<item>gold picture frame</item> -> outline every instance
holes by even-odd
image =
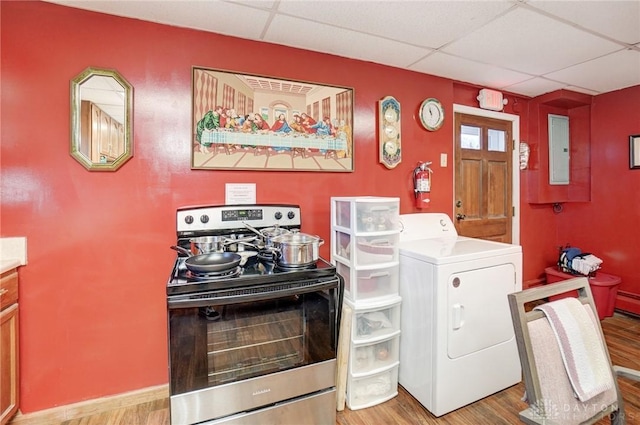
[[[196,169],[350,172],[354,171],[353,136],[353,114],[354,92],[352,88],[297,81],[197,67],[192,68],[192,109],[191,168]]]

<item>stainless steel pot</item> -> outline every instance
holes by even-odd
[[[262,230],[263,237],[264,239],[265,247],[269,248],[273,246],[273,238],[283,235],[289,234],[292,232],[287,229],[278,227],[275,227]]]
[[[191,254],[196,255],[211,253],[218,253],[226,251],[226,245],[236,245],[236,251],[238,243],[252,246],[254,245],[249,243],[257,238],[253,237],[234,239],[221,236],[204,236],[190,239],[190,244]]]
[[[193,255],[198,255],[210,253],[215,252],[222,252],[225,250],[225,246],[227,242],[227,238],[219,236],[204,236],[190,239],[190,250]]]
[[[274,253],[275,260],[280,265],[286,267],[294,267],[310,265],[315,263],[319,257],[319,247],[325,242],[320,237],[297,232],[292,232],[272,237],[272,241],[273,247],[271,248]]]
[[[261,230],[255,228],[249,224],[245,222],[242,223],[250,230],[259,236],[262,240],[264,245],[263,248],[269,249],[273,246],[272,239],[278,236],[291,233],[288,229],[282,228],[278,226]]]

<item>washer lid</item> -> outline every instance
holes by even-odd
[[[454,238],[436,238],[406,241],[400,241],[399,246],[400,256],[405,256],[435,264],[444,264],[463,261],[467,261],[484,258],[517,253],[521,253],[521,246],[473,238],[463,237],[456,237]]]

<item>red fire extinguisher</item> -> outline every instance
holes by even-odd
[[[418,209],[428,208],[430,201],[431,181],[432,171],[429,167],[433,162],[420,162],[414,171],[414,183],[415,205]]]

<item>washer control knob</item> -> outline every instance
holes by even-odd
[[[295,213],[293,211],[289,211],[287,215],[287,216],[289,219],[293,219],[295,217]]]
[[[192,224],[194,221],[194,219],[192,215],[187,215],[184,220],[186,224]]]
[[[205,214],[204,214],[200,217],[200,221],[203,223],[207,223],[209,220],[209,216]]]
[[[276,220],[278,220],[282,219],[282,213],[279,211],[277,211],[274,216]]]

